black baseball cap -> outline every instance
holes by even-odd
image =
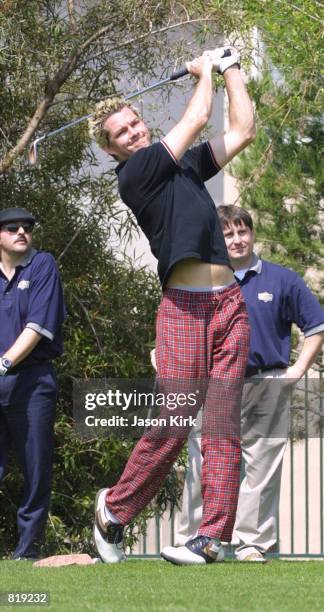
[[[0,225],[7,224],[5,223],[16,221],[23,221],[28,222],[34,224],[36,220],[30,212],[23,208],[15,207],[11,207],[13,208],[8,208],[0,210]]]

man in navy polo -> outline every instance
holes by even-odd
[[[318,301],[298,275],[291,270],[261,259],[253,252],[254,238],[253,222],[249,213],[242,208],[234,206],[219,206],[218,212],[229,256],[247,305],[251,330],[249,355],[242,401],[241,423],[242,451],[245,467],[245,476],[240,487],[237,511],[232,542],[237,545],[236,556],[239,561],[266,562],[266,553],[276,542],[277,531],[276,518],[279,502],[282,463],[287,441],[289,418],[287,397],[290,385],[300,380],[314,361],[322,346],[324,335],[324,312]],[[176,539],[180,546],[195,535],[201,517],[202,505],[200,486],[201,459],[199,430],[195,429],[189,437],[189,467],[186,478],[180,524]],[[295,363],[289,367],[292,323],[296,323],[304,335],[303,346]],[[171,560],[177,557],[177,547],[165,547],[164,552]]]
[[[36,559],[39,555],[39,547],[43,540],[50,498],[53,457],[53,431],[57,393],[57,386],[51,362],[62,353],[62,326],[65,316],[62,287],[55,261],[51,254],[32,249],[32,235],[35,219],[25,208],[8,208],[0,211],[0,325],[1,329],[0,340],[0,481],[4,478],[9,450],[13,447],[24,478],[24,489],[17,517],[19,540],[13,555],[14,559]]]

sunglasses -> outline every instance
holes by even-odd
[[[26,222],[27,223],[20,223],[16,222],[18,223],[14,223],[2,224],[1,229],[13,234],[18,233],[18,230],[22,227],[25,233],[32,233],[35,224]]]

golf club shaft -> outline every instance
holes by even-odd
[[[68,123],[35,139],[32,143],[30,147],[29,154],[29,162],[31,165],[35,165],[37,161],[37,148],[40,142],[51,137],[60,133],[90,118],[94,114],[92,113],[83,116]],[[137,97],[142,94],[155,89],[163,85],[174,81],[188,74],[188,70],[184,68],[172,74],[171,76],[150,85],[130,94],[126,95],[124,99],[127,100]]]
[[[147,92],[155,89],[165,84],[169,83],[178,79],[188,74],[188,70],[187,69],[183,69],[179,71],[168,77],[153,84],[135,92],[133,92],[125,96],[125,100],[128,100],[143,94]]]

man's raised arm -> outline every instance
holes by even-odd
[[[188,104],[183,116],[180,120],[163,139],[163,141],[176,159],[179,160],[194,142],[203,128],[205,127],[208,121],[212,110],[213,90],[212,77],[213,61],[210,52],[204,51],[203,55],[186,64],[188,71],[193,75],[199,78],[193,95]]]
[[[252,103],[246,89],[240,70],[237,66],[231,66],[224,73],[224,77],[229,103],[229,128],[225,133],[221,134],[210,140],[210,144],[217,162],[220,167],[224,166],[236,155],[255,139],[255,124]]]

